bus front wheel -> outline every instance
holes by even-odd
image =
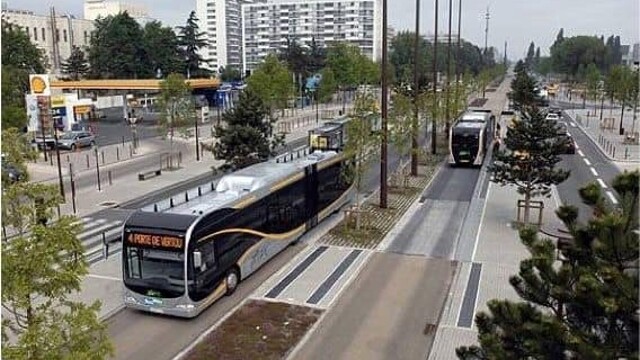
[[[226,291],[226,295],[230,295],[234,293],[238,285],[239,281],[239,273],[237,269],[238,268],[231,268],[227,273],[225,277]]]

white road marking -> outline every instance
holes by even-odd
[[[562,207],[562,202],[560,198],[558,190],[557,189],[557,185],[556,187],[555,185],[551,187],[551,191],[552,197],[554,200],[556,204],[556,208],[559,208],[561,205]]]
[[[596,170],[592,167],[590,167],[590,170],[595,177],[598,177],[598,174]]]
[[[585,157],[584,153],[580,150],[578,150],[578,154],[582,157]]]
[[[616,205],[618,204],[618,200],[615,197],[611,191],[606,191],[606,193],[609,198],[614,205]]]
[[[603,189],[607,189],[607,185],[605,183],[602,179],[598,178],[597,181],[599,184]]]
[[[482,223],[484,218],[490,191],[491,189],[492,182],[489,182],[489,183],[482,211],[480,220],[480,224],[478,228],[477,236],[476,236],[473,250],[471,258],[472,263],[473,262],[477,249],[482,228]]]
[[[573,122],[570,123],[572,127],[577,127],[577,125]]]
[[[78,236],[78,238],[83,239],[92,236],[101,232],[102,231],[116,227],[123,223],[119,219],[118,221],[114,221],[82,233]]]
[[[583,160],[586,164],[587,166],[591,166],[591,164],[589,160],[585,157],[584,159],[583,157]]]
[[[87,274],[87,277],[90,277],[100,279],[116,281],[120,282],[123,279],[119,278],[108,276],[93,274]]]
[[[579,148],[578,144],[575,144],[575,148],[578,149],[579,149]]]

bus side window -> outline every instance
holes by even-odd
[[[206,271],[210,269],[214,269],[216,265],[215,262],[214,245],[214,241],[207,241],[197,246],[196,251],[200,251],[202,258],[202,266],[200,269],[196,269],[196,275]]]

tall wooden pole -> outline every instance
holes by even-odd
[[[387,143],[388,139],[387,126],[387,118],[388,108],[387,99],[388,95],[387,62],[387,35],[388,31],[387,26],[387,0],[382,0],[382,24],[383,28],[382,35],[382,52],[381,93],[381,110],[382,132],[380,172],[380,202],[379,204],[381,208],[387,208],[387,195],[388,191],[387,180]]]
[[[446,130],[448,134],[450,123],[450,116],[451,118],[450,109],[450,88],[451,66],[451,54],[452,40],[451,36],[452,24],[452,12],[453,0],[449,0],[448,26],[448,35],[447,58],[447,80],[445,86],[446,95],[445,112]]]
[[[416,14],[415,29],[414,52],[414,89],[413,93],[414,99],[414,114],[411,131],[412,135],[411,169],[411,175],[416,176],[418,172],[418,137],[419,109],[418,101],[419,87],[419,53],[420,45],[419,47],[420,39],[419,25],[420,15],[420,0],[416,0]]]
[[[438,107],[437,90],[437,58],[438,36],[438,0],[435,0],[435,16],[434,27],[433,62],[433,112],[431,135],[431,150],[432,154],[436,154],[437,150],[437,146],[436,142],[437,136],[436,132],[437,130]]]
[[[461,55],[462,50],[461,41],[461,22],[462,16],[461,18],[462,13],[461,8],[462,10],[462,0],[459,0],[458,13],[458,21],[457,48],[456,71],[456,81],[457,85],[460,81],[461,75],[461,66],[460,66],[462,54]]]

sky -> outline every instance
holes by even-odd
[[[548,54],[548,48],[553,42],[560,28],[564,28],[565,37],[580,35],[620,35],[622,44],[630,44],[640,42],[640,0],[452,0],[453,4],[453,20],[452,31],[457,33],[458,2],[462,1],[462,38],[484,47],[485,27],[485,15],[488,6],[490,15],[488,37],[489,46],[495,46],[502,55],[506,40],[509,59],[523,58],[531,41],[540,46],[542,55]],[[128,2],[146,6],[150,16],[172,26],[183,25],[191,10],[195,10],[195,0],[129,0]],[[46,14],[49,6],[54,6],[57,12],[71,13],[81,19],[83,10],[83,0],[5,0],[10,8],[31,10],[38,14]],[[397,30],[413,30],[415,26],[415,0],[388,0],[388,23]],[[420,32],[432,34],[434,29],[434,0],[420,0]],[[439,33],[446,33],[448,29],[448,0],[439,0]]]

